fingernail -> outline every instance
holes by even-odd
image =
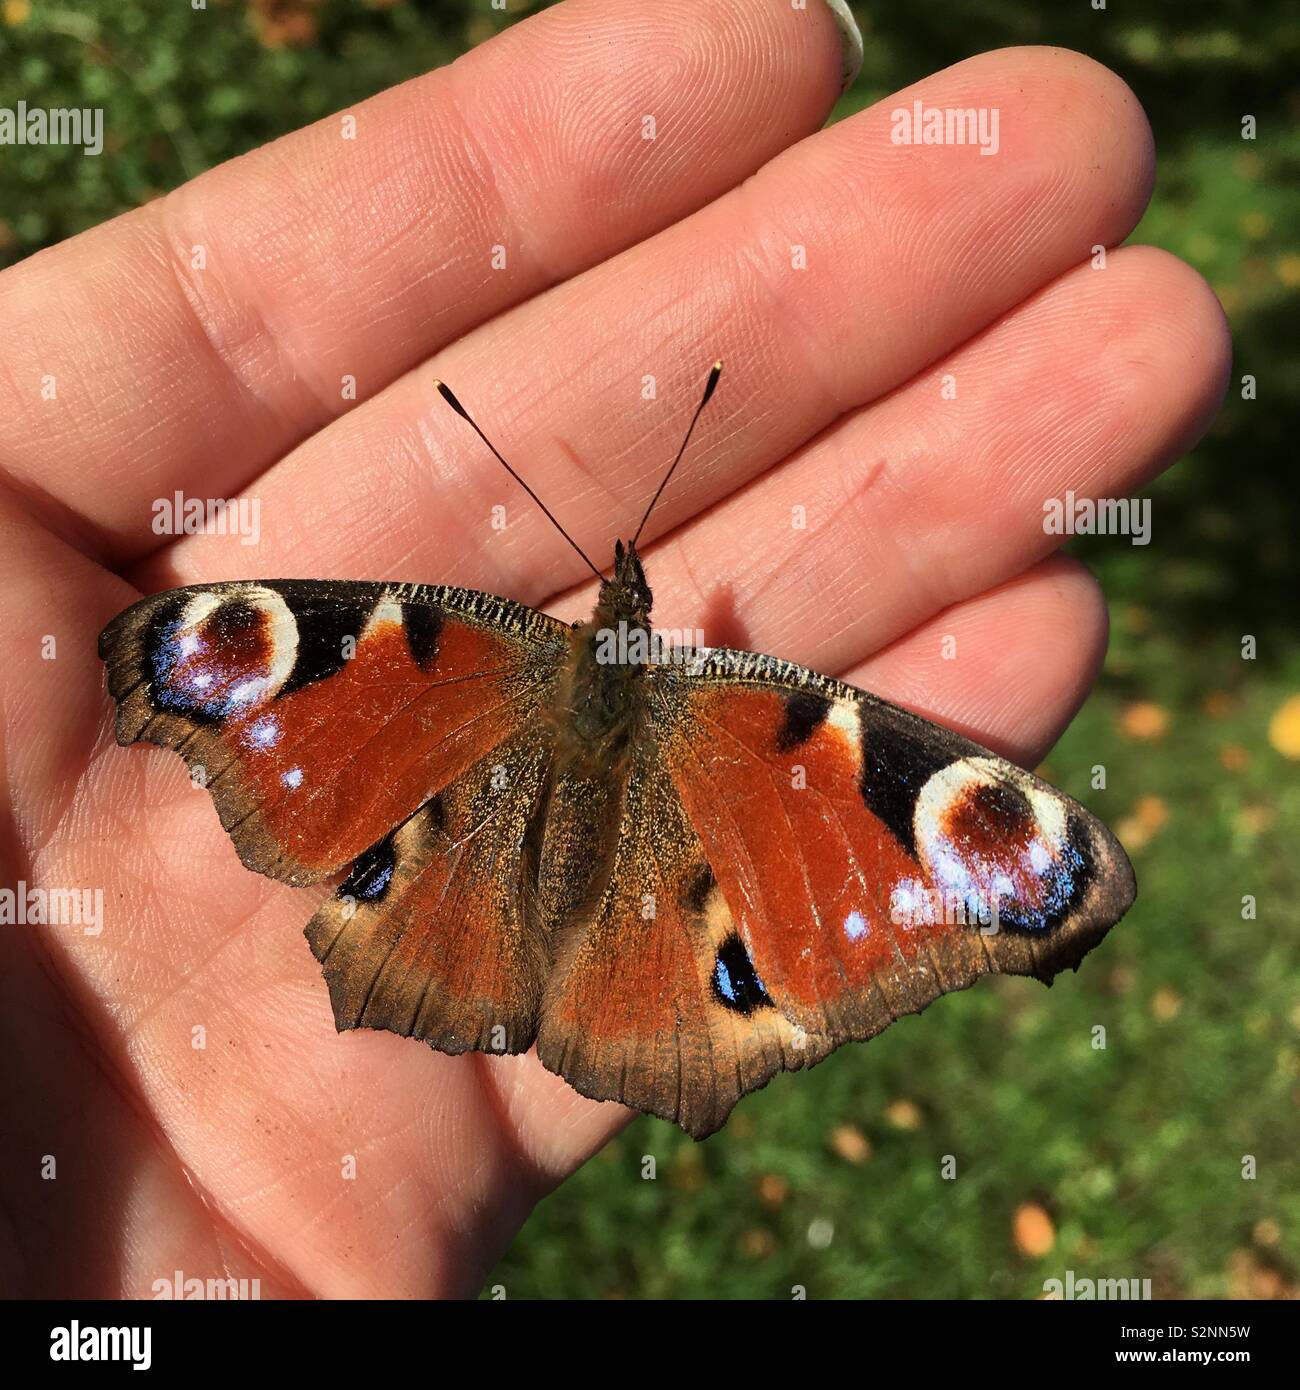
[[[861,32],[846,0],[824,0],[834,18],[841,35],[843,54],[841,80],[841,92],[846,91],[859,74],[863,61],[863,41]]]

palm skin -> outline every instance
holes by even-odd
[[[1045,497],[1129,494],[1200,436],[1223,392],[1229,348],[1218,304],[1194,272],[1159,251],[1126,247],[1093,269],[1093,248],[1122,242],[1151,192],[1151,137],[1134,97],[1117,78],[1078,54],[1026,48],[976,56],[819,135],[842,70],[838,32],[822,7],[726,0],[636,15],[603,0],[569,0],[437,72],[357,107],[357,139],[327,120],[0,276],[3,633],[4,884],[103,888],[103,931],[25,925],[0,932],[0,1022],[4,1035],[0,1288],[21,1295],[148,1296],[174,1274],[260,1278],[262,1296],[470,1295],[535,1203],[626,1122],[627,1110],[582,1099],[533,1058],[446,1057],[386,1033],[334,1034],[326,991],[301,932],[323,890],[294,890],[248,873],[178,759],[157,749],[117,749],[94,640],[105,622],[143,591],[231,577],[391,578],[485,587],[572,619],[591,610],[581,564],[432,390],[444,377],[598,564],[640,516],[717,356],[728,371],[643,545],[659,625],[703,629],[710,644],[752,646],[841,675],[1033,765],[1084,699],[1105,650],[1105,610],[1095,583],[1041,527]],[[1001,109],[1001,153],[890,143],[890,109],[925,103]],[[261,541],[154,534],[152,503],[174,494],[259,500]]]

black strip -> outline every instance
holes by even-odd
[[[302,593],[302,585],[269,585],[280,593],[293,616],[297,627],[297,652],[294,668],[276,698],[284,698],[296,690],[336,674],[346,663],[344,640],[351,636],[354,650],[374,605],[372,599],[341,601],[325,605],[317,595],[310,599]]]
[[[337,890],[336,896],[340,898],[350,897],[367,902],[378,902],[385,896],[391,883],[396,859],[392,833],[359,856],[351,865],[347,877]]]
[[[403,603],[401,607],[403,627],[412,657],[419,669],[426,673],[431,672],[436,665],[439,642],[444,620],[441,611],[429,605],[416,603]]]
[[[795,691],[786,697],[786,720],[776,736],[776,752],[787,753],[808,741],[826,721],[826,717],[830,712],[830,701],[823,695],[813,695],[811,691]]]
[[[858,789],[867,809],[885,824],[911,855],[916,855],[914,816],[917,799],[930,777],[948,765],[966,755],[966,746],[954,738],[952,745],[940,737],[925,738],[921,733],[892,722],[888,724],[874,718],[862,718],[862,764]]]
[[[796,690],[785,697],[785,721],[776,737],[776,752],[788,753],[802,743],[806,743],[826,721],[826,717],[831,711],[831,702],[823,695],[815,695],[806,690]]]

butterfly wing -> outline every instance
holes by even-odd
[[[700,839],[687,816],[665,760],[655,756],[629,758],[626,780],[607,794],[606,824],[614,827],[610,843],[595,859],[608,867],[584,908],[553,907],[555,957],[543,1000],[537,1050],[542,1063],[590,1098],[616,1100],[670,1120],[700,1139],[720,1127],[741,1095],[763,1085],[777,1071],[812,1064],[836,1045],[829,1037],[807,1032],[768,1004],[760,982],[735,954],[736,926]],[[567,806],[562,786],[551,806],[541,880],[543,903],[563,895],[553,880],[568,879],[571,870],[555,846],[590,838],[574,828],[594,789],[577,785]]]
[[[533,898],[536,864],[533,836],[553,754],[548,730],[534,721],[470,768],[355,862],[346,877],[309,923],[306,937],[323,968],[339,1030],[367,1026],[419,1038],[448,1054],[472,1050],[512,1053],[526,1050],[535,1038],[538,1007],[550,954]]]
[[[373,1027],[419,1037],[445,1051],[521,1051],[532,1043],[548,952],[532,906],[529,840],[552,763],[552,725],[543,717],[568,650],[566,626],[544,615],[492,595],[437,586],[271,581],[194,586],[148,598],[117,617],[100,638],[122,744],[143,740],[174,748],[203,776],[245,865],[291,884],[305,884],[345,869],[344,880],[307,925],[308,941],[323,967],[338,1028]]]
[[[656,941],[638,924],[621,880],[610,883],[588,922],[573,926],[547,990],[539,1039],[542,1060],[591,1096],[623,1099],[676,1121],[698,1138],[719,1127],[737,1099],[781,1070],[810,1065],[842,1042],[869,1038],[898,1018],[989,973],[1027,974],[1046,981],[1080,960],[1131,905],[1135,889],[1131,866],[1109,831],[1083,808],[1029,774],[971,742],[850,686],[773,658],[718,649],[650,672],[647,729],[631,761],[620,842],[621,873],[660,904]],[[624,970],[628,940],[649,958]]]
[[[449,587],[303,581],[257,581],[189,587],[148,597],[116,617],[99,638],[110,692],[117,701],[117,742],[149,741],[177,750],[206,785],[246,867],[292,884],[313,883],[349,864],[528,721],[548,700],[567,650],[565,625],[530,609],[490,595]]]

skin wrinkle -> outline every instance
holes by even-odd
[[[186,239],[172,230],[173,212],[179,208],[178,192],[160,201],[152,247],[154,258],[164,266],[176,288],[175,300],[195,328],[195,341],[204,345],[205,353],[232,386],[234,399],[252,404],[251,416],[265,414],[285,440],[299,440],[308,436],[311,426],[310,411],[286,412],[283,396],[269,389],[258,379],[261,373],[249,370],[232,347],[208,304],[201,277],[214,275],[220,285],[221,256],[213,256],[209,266],[193,278],[182,248]],[[278,366],[278,377],[303,382],[281,341],[273,334],[266,319],[253,302],[226,292],[224,297],[234,303],[237,299],[255,319],[250,338],[263,349],[252,355],[252,361],[260,361],[266,352]],[[323,415],[328,420],[335,412],[332,405]],[[323,403],[313,389],[312,394],[319,408]],[[196,244],[204,244],[202,236]]]
[[[858,654],[857,661],[870,655],[894,637],[939,612],[952,601],[953,582],[944,575],[937,586],[931,578],[936,559],[927,548],[923,562],[916,556],[904,537],[892,526],[881,523],[876,502],[877,493],[882,488],[897,495],[905,495],[906,483],[895,479],[886,457],[869,466],[864,476],[856,470],[835,474],[842,491],[840,517],[845,510],[850,517],[858,517],[858,524],[849,526],[850,535],[870,537],[875,568],[901,572],[907,576],[907,591],[915,596],[908,608],[892,618],[882,638],[877,638],[867,652]],[[888,565],[880,564],[880,552],[887,547],[890,558]]]
[[[815,349],[824,334],[808,330],[800,295],[791,293],[796,276],[803,274],[787,266],[779,271],[766,251],[769,241],[781,242],[782,234],[770,216],[757,205],[754,190],[762,187],[763,180],[756,177],[745,182],[733,194],[742,230],[734,239],[731,259],[743,272],[737,276],[738,284],[748,288],[757,285],[771,307],[768,317],[769,323],[782,325],[782,342],[788,348],[792,346],[798,354],[799,366],[793,374],[805,389],[811,382],[821,402],[820,424],[814,426],[814,434],[834,423],[848,408],[823,371],[822,358]],[[788,247],[795,244],[787,238],[784,244]],[[743,274],[745,267],[753,274]]]
[[[624,510],[624,504],[594,466],[586,462],[581,451],[562,434],[557,432],[552,438],[551,444],[554,451],[582,481],[589,485],[586,489],[579,488],[578,493],[593,492],[604,497],[610,505],[610,515],[618,515]]]
[[[310,1174],[313,1164],[308,1158],[303,1163],[280,1169],[260,1188],[249,1189],[231,1202],[231,1206],[236,1208],[250,1204],[261,1195],[279,1192],[287,1194],[291,1189],[287,1180],[293,1176]],[[315,1210],[304,1212],[300,1221],[290,1228],[292,1236],[299,1237],[316,1230],[329,1229],[329,1212],[349,1199],[349,1194],[341,1187]],[[300,1291],[290,1297],[323,1297],[334,1296],[319,1281],[319,1269],[314,1267],[300,1271],[294,1266],[290,1282]],[[369,1150],[374,1151],[387,1136],[370,1134],[353,1145],[358,1159]],[[397,1173],[386,1189],[385,1195],[400,1189],[408,1179],[408,1175]],[[368,1204],[373,1210],[384,1210],[382,1197],[377,1195]],[[389,1244],[392,1249],[396,1242],[395,1237]],[[311,1257],[303,1256],[304,1263]]]
[[[428,419],[421,419],[418,426],[421,446],[437,471],[436,499],[450,504],[438,508],[439,526],[453,526],[457,544],[447,546],[450,553],[466,557],[466,563],[456,562],[455,571],[476,577],[466,585],[513,597],[536,606],[537,575],[556,565],[567,565],[568,546],[537,511],[533,503],[489,454],[490,469],[471,460],[462,466],[445,467],[450,461],[469,456],[456,452],[461,446],[435,433]],[[494,505],[506,506],[506,531],[497,534],[505,544],[489,545],[480,528],[472,526],[469,517],[489,512]],[[515,558],[522,546],[511,534],[523,527],[530,538],[523,548],[532,550],[531,564]],[[544,544],[552,547],[559,558],[550,563],[537,561],[536,552]],[[482,449],[481,442],[474,438],[471,443]]]
[[[458,61],[443,71],[446,75],[445,92],[449,115],[459,135],[461,152],[476,176],[477,185],[483,194],[483,206],[496,209],[495,229],[490,215],[484,219],[484,227],[490,234],[493,230],[507,248],[507,262],[517,274],[515,256],[521,257],[525,267],[525,277],[532,285],[531,294],[537,294],[565,277],[562,269],[550,263],[527,231],[528,221],[517,216],[502,184],[498,169],[498,162],[491,159],[465,109],[460,90],[464,80],[464,66]]]
[[[186,989],[196,988],[200,983],[199,976],[205,972],[234,945],[244,944],[239,932],[235,930],[220,938],[214,947],[182,970],[173,980],[169,981],[165,989],[142,1010],[136,1012],[129,1019],[122,1022],[122,1040],[128,1049],[150,1019],[168,1004],[178,999]]]

